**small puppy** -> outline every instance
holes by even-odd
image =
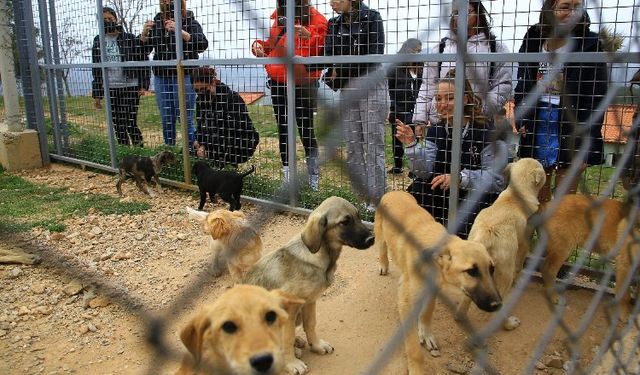
[[[258,374],[275,375],[282,373],[284,365],[284,349],[288,344],[285,340],[285,329],[292,316],[291,312],[297,308],[303,301],[278,290],[270,292],[263,288],[249,285],[236,285],[221,295],[212,305],[201,310],[181,331],[180,338],[190,354],[185,354],[177,375],[213,374],[218,375],[254,375]]]
[[[240,199],[243,187],[243,178],[255,171],[255,166],[245,173],[240,174],[234,171],[216,170],[211,169],[204,161],[197,161],[193,166],[193,172],[197,179],[197,184],[199,188],[200,196],[199,210],[203,209],[206,199],[207,192],[213,204],[216,193],[225,201],[230,204],[230,211],[238,210],[241,208]]]
[[[357,209],[345,199],[333,196],[326,199],[311,213],[302,232],[294,237],[287,245],[262,257],[248,272],[244,280],[245,283],[257,285],[270,289],[280,289],[305,301],[300,316],[310,349],[317,354],[327,354],[333,352],[333,346],[318,337],[316,331],[316,301],[333,282],[339,256],[344,245],[360,249],[366,249],[372,245],[374,241],[371,230],[364,225],[358,215]],[[294,350],[296,320],[292,314],[287,330],[285,344],[285,356],[286,368],[289,373],[302,375],[308,371],[307,365],[295,357]]]
[[[456,236],[448,234],[446,229],[421,207],[410,193],[400,191],[395,191],[384,194],[375,213],[374,232],[379,251],[380,275],[387,275],[389,268],[388,250],[400,271],[400,278],[398,296],[398,306],[401,318],[405,318],[416,304],[424,304],[417,323],[418,329],[410,329],[405,338],[405,349],[407,354],[409,375],[425,374],[425,360],[421,344],[435,356],[439,356],[439,349],[431,327],[432,316],[435,306],[435,298],[423,302],[417,299],[424,287],[428,276],[432,277],[440,291],[445,289],[466,295],[482,310],[492,312],[501,307],[501,299],[493,280],[494,264],[485,247],[478,242],[463,240]],[[432,256],[433,262],[424,261]]]
[[[594,205],[594,198],[586,195],[571,194],[562,198],[557,209],[544,225],[544,229],[548,235],[547,254],[540,270],[548,293],[554,303],[558,303],[561,297],[554,291],[555,279],[559,270],[575,248],[584,244],[600,220],[599,216],[603,215],[603,224],[591,251],[604,255],[615,249],[615,245],[629,223],[626,217],[629,209],[628,204],[617,200],[609,199],[604,200],[601,206]],[[615,258],[616,297],[622,297],[621,304],[622,313],[619,319],[624,320],[628,317],[630,296],[629,289],[623,290],[624,279],[632,272],[638,272],[632,268],[634,258],[640,257],[640,248],[633,242],[633,237],[640,235],[638,227],[640,223],[636,222],[633,229],[627,239],[622,239],[624,244]]]
[[[204,232],[209,235],[209,242],[208,246],[214,256],[213,274],[217,277],[227,268],[233,280],[237,283],[241,281],[246,271],[260,259],[262,252],[262,242],[259,235],[246,219],[244,213],[237,211],[230,211],[222,209],[215,210],[209,213],[194,210],[186,207],[189,218],[194,218],[202,223]]]
[[[468,239],[479,242],[486,247],[495,264],[495,272],[493,277],[501,297],[505,298],[523,266],[524,260],[530,249],[530,231],[527,227],[527,221],[539,208],[538,194],[546,179],[544,168],[537,160],[530,158],[524,158],[514,163],[510,163],[505,170],[505,174],[509,181],[507,188],[502,192],[491,206],[481,210],[476,218],[470,231]],[[467,298],[460,303],[457,313],[457,318],[465,317],[471,301]],[[516,329],[520,322],[516,317],[511,317],[503,324],[506,330]]]
[[[145,186],[153,181],[159,190],[162,191],[159,180],[159,174],[164,166],[170,164],[176,164],[177,160],[174,154],[169,151],[163,151],[152,157],[133,155],[129,155],[125,156],[119,166],[119,178],[116,185],[118,195],[123,196],[121,186],[127,177],[132,177],[140,191],[151,196],[156,195]]]

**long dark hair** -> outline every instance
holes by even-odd
[[[495,35],[491,32],[492,20],[490,14],[483,5],[481,1],[477,0],[470,0],[469,3],[469,10],[473,9],[477,15],[479,20],[478,27],[488,40],[494,40],[496,39]],[[453,17],[451,17],[449,26],[452,31],[453,29]],[[460,27],[460,25],[457,26]]]
[[[571,32],[576,36],[584,36],[589,31],[591,23],[590,18],[583,4],[583,12],[581,17],[575,24],[572,30],[561,30],[557,28],[554,8],[558,0],[545,0],[541,8],[538,27],[540,28],[541,35],[543,39],[547,39],[556,35],[562,34],[562,32]]]
[[[294,10],[295,19],[298,23],[304,26],[308,26],[310,24],[311,20],[310,10],[311,6],[308,0],[295,0],[295,12]],[[286,6],[287,0],[277,0],[277,6],[276,11],[277,17],[286,17]]]

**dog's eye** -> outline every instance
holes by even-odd
[[[472,277],[479,277],[479,269],[476,264],[474,267],[465,271],[467,273]]]
[[[271,325],[276,322],[277,314],[273,311],[268,311],[265,315],[265,319],[267,323],[267,324]]]
[[[352,220],[353,219],[349,216],[347,217],[342,220],[341,220],[339,224],[345,226],[350,224]]]
[[[224,331],[229,334],[232,334],[236,332],[238,328],[236,324],[230,321],[226,321],[222,326],[223,331]]]

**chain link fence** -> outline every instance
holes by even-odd
[[[545,333],[530,349],[530,360],[519,364],[520,373],[543,371],[539,364],[556,329],[566,333],[565,373],[629,374],[638,372],[638,304],[634,296],[628,319],[618,323],[623,292],[635,289],[638,261],[637,193],[639,94],[637,72],[640,68],[638,0],[590,1],[545,1],[557,19],[544,28],[530,28],[539,23],[543,2],[474,1],[459,4],[429,0],[352,2],[343,0],[312,2],[313,10],[298,6],[301,1],[196,1],[182,2],[137,0],[85,2],[13,0],[21,88],[28,125],[40,132],[46,155],[54,160],[115,172],[125,154],[153,155],[166,149],[178,155],[180,162],[161,171],[165,183],[194,190],[193,163],[200,158],[217,167],[244,170],[255,164],[257,171],[246,179],[245,198],[267,207],[256,221],[264,223],[281,208],[305,214],[329,196],[338,195],[357,205],[362,217],[373,221],[373,210],[385,190],[415,190],[418,183],[433,184],[431,172],[448,175],[447,192],[428,194],[432,214],[452,232],[465,236],[483,202],[488,207],[500,191],[489,185],[500,184],[505,162],[527,155],[543,161],[550,181],[545,208],[530,218],[534,242],[523,270],[498,312],[481,328],[463,320],[475,366],[468,373],[504,373],[491,362],[489,338],[494,336],[538,272],[557,229],[545,227],[568,193],[593,195],[587,209],[575,212],[576,221],[587,221],[587,233],[573,233],[568,222],[565,236],[584,236],[562,269],[555,291],[562,297],[570,286],[588,284],[594,295],[577,328],[563,322],[566,305],[546,299],[555,317],[538,328]],[[154,374],[168,361],[180,359],[161,339],[169,316],[155,316],[136,300],[73,262],[44,249],[33,249],[49,262],[98,285],[124,308],[147,318],[146,334],[159,359],[147,371]],[[364,373],[379,374],[403,343],[403,329],[415,329],[402,324]],[[598,308],[604,304],[607,324],[597,350],[585,361],[583,346]],[[440,297],[453,312],[456,302],[437,290],[434,280],[426,279],[422,299]],[[204,288],[205,276],[173,304],[176,309]],[[422,165],[420,150],[440,149],[435,166]],[[418,137],[414,143],[394,136],[405,123]],[[613,225],[607,200],[623,202]],[[486,138],[473,128],[480,117],[493,136]],[[621,260],[629,271],[623,281],[613,277]],[[403,322],[415,322],[422,307],[417,304]],[[587,14],[592,34],[585,33],[583,14]],[[355,12],[343,11],[345,4],[361,8]],[[555,133],[539,129],[562,125]],[[606,296],[615,285],[615,299]],[[550,116],[565,116],[554,122]]]

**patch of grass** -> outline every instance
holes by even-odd
[[[0,233],[10,233],[23,232],[35,227],[41,227],[56,232],[60,232],[66,229],[64,220],[73,216],[79,217],[88,215],[90,209],[94,209],[103,214],[139,214],[150,208],[149,204],[142,202],[121,202],[117,199],[103,194],[91,194],[71,193],[62,188],[54,188],[44,185],[34,184],[17,176],[6,175],[4,171],[0,171]]]

